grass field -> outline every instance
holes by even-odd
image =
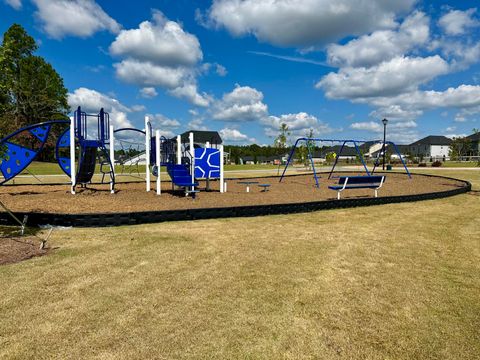
[[[63,174],[63,173],[59,166],[55,163],[37,162],[33,162],[28,168],[29,171],[24,171],[23,174],[27,175],[31,174],[40,175],[48,175]],[[225,171],[242,170],[266,170],[277,169],[279,166],[271,165],[225,165]],[[128,167],[127,165],[125,172],[133,171],[136,172],[136,166]],[[145,165],[139,165],[138,168],[140,172],[145,172]],[[115,169],[117,172],[121,172],[121,166],[116,166]],[[97,172],[99,171],[99,167],[97,164]]]
[[[212,220],[100,229],[67,229],[54,232],[49,244],[55,248],[51,255],[0,268],[0,358],[30,359],[73,358],[118,359],[230,358],[251,359],[478,359],[480,351],[480,179],[477,171],[448,171],[448,175],[472,181],[475,192],[441,200],[258,218]]]

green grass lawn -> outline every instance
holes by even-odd
[[[233,359],[475,359],[480,353],[480,202],[480,181],[478,173],[470,171],[449,172],[447,174],[473,181],[475,193],[440,200],[267,217],[211,220],[112,228],[55,230],[50,241],[51,255],[0,267],[0,359],[93,358],[98,359]]]
[[[28,175],[32,173],[36,175],[47,175],[64,174],[57,163],[34,162],[28,167],[29,172],[24,170],[23,174]],[[272,165],[262,165],[258,164],[256,165],[225,165],[224,170],[228,171],[247,170],[269,170],[273,169],[277,170],[278,166]],[[136,166],[129,167],[127,166],[125,171],[127,172],[132,171],[136,172]],[[138,168],[140,172],[145,172],[145,165],[139,165]],[[116,171],[119,172],[121,171],[121,167],[116,165]],[[97,166],[97,173],[99,170],[99,166]]]

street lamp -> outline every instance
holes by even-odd
[[[386,153],[386,128],[388,121],[385,117],[382,121],[382,122],[384,126],[384,130],[383,145],[383,164],[382,168],[384,172],[385,169]]]

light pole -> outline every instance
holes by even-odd
[[[385,117],[382,121],[382,122],[384,126],[384,130],[383,145],[383,162],[382,167],[383,171],[385,170],[386,152],[386,128],[388,121]]]

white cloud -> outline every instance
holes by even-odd
[[[203,120],[199,118],[195,118],[197,119],[192,119],[187,125],[187,127],[191,130],[196,130],[205,131],[209,130],[208,127],[203,124]]]
[[[455,36],[462,35],[466,33],[468,29],[479,26],[480,22],[473,17],[477,9],[476,8],[472,8],[465,11],[457,10],[452,10],[447,13],[440,18],[439,24],[446,34]]]
[[[451,87],[444,91],[437,91],[433,90],[425,91],[416,91],[404,94],[391,98],[377,98],[372,101],[373,104],[379,106],[390,105],[393,103],[403,108],[420,110],[444,108],[472,108],[480,105],[480,85],[461,85],[455,88]]]
[[[22,7],[22,1],[20,0],[4,0],[4,2],[8,5],[9,5],[16,10],[20,10]]]
[[[155,65],[155,64],[148,62],[144,62],[132,59],[128,59],[114,65],[117,76],[122,80],[128,83],[142,85],[149,87],[154,86],[158,86],[172,89],[181,86],[191,74],[189,69],[182,67],[173,68]]]
[[[268,115],[268,109],[267,105],[263,103],[263,93],[255,89],[248,86],[241,86],[237,84],[232,92],[224,94],[222,100],[216,102],[213,109],[213,117],[215,120],[230,121],[252,121],[259,120]]]
[[[131,108],[132,111],[135,112],[142,112],[146,110],[146,107],[143,105],[133,105]]]
[[[270,137],[278,135],[281,125],[286,124],[292,137],[296,137],[305,136],[312,130],[313,135],[316,136],[330,133],[334,131],[329,125],[318,120],[318,118],[313,115],[303,112],[291,114],[285,114],[278,116],[270,116],[262,119],[261,123],[266,126],[265,133]]]
[[[221,130],[220,129],[219,133],[223,140],[229,142],[245,142],[253,140],[246,135],[240,132],[239,130],[230,128],[225,128]]]
[[[185,99],[194,105],[204,107],[208,106],[211,100],[210,96],[204,93],[198,93],[197,76],[204,71],[202,66],[198,65],[203,56],[197,36],[184,31],[179,23],[168,20],[159,10],[153,10],[153,21],[145,21],[140,24],[138,29],[122,30],[110,47],[110,54],[124,58],[114,65],[117,77],[125,82],[143,87],[141,91],[142,96],[151,97],[156,96],[153,87],[160,87],[166,89],[170,95]]]
[[[374,132],[382,132],[383,130],[383,126],[377,122],[369,121],[371,122],[356,122],[351,124],[349,128],[356,130],[362,130]]]
[[[107,14],[103,10],[95,1],[91,0],[32,0],[38,9],[34,14],[40,22],[44,31],[53,38],[60,39],[66,36],[76,36],[84,38],[92,35],[98,31],[106,30],[112,33],[118,33],[122,27],[118,23]]]
[[[467,68],[471,65],[477,63],[480,59],[480,42],[474,43],[470,41],[464,41],[453,41],[449,39],[444,39],[440,43],[442,50],[443,54],[451,59],[451,66],[452,70],[458,71],[463,70]]]
[[[149,62],[157,65],[174,67],[182,65],[185,66],[192,66],[202,60],[203,55],[197,37],[184,31],[178,22],[170,21],[157,9],[153,13],[153,22],[145,21],[140,24],[138,29],[122,30],[110,47],[110,53],[115,56],[130,57],[140,61]]]
[[[451,126],[449,127],[448,127],[444,130],[447,132],[452,132],[456,130],[456,126]]]
[[[398,105],[393,104],[388,106],[377,109],[371,112],[369,116],[373,118],[380,119],[386,118],[389,120],[410,120],[415,119],[423,114],[422,110],[406,109]]]
[[[140,93],[141,97],[148,98],[152,98],[157,96],[158,94],[155,88],[153,87],[145,87],[141,89],[140,88]]]
[[[68,103],[72,110],[74,110],[79,106],[81,106],[84,112],[97,114],[103,106],[103,109],[110,114],[110,123],[116,128],[134,127],[128,118],[127,113],[131,112],[132,110],[117,100],[107,95],[91,89],[82,87],[77,89],[72,93],[68,93]]]
[[[216,66],[216,71],[217,75],[218,75],[222,77],[226,76],[228,72],[227,73],[227,69],[224,66],[219,64],[215,64]]]
[[[210,102],[213,100],[211,96],[206,93],[199,94],[196,83],[192,82],[190,83],[186,83],[183,85],[169,91],[170,94],[176,97],[180,98],[184,98],[188,100],[191,104],[202,107],[206,107],[209,106]]]
[[[152,126],[157,129],[165,131],[166,130],[170,131],[177,128],[181,126],[180,122],[179,121],[175,119],[171,119],[162,114],[160,114],[150,115],[152,114],[148,115],[152,123]]]
[[[328,62],[333,65],[339,67],[349,66],[354,67],[369,67],[402,55],[419,46],[424,44],[428,41],[430,36],[429,27],[429,19],[423,12],[415,12],[406,18],[402,24],[395,30],[390,30],[376,31],[369,35],[365,35],[350,41],[346,45],[331,44],[327,49],[327,54]]]
[[[211,25],[218,27],[224,27],[236,36],[252,34],[260,40],[276,45],[284,46],[305,47],[325,44],[342,38],[346,36],[363,34],[374,30],[394,27],[397,14],[409,11],[416,0],[394,1],[378,0],[238,0],[214,0],[206,16]]]
[[[324,90],[327,97],[335,99],[358,99],[383,96],[392,96],[415,90],[418,86],[427,82],[440,75],[448,73],[449,69],[447,62],[437,55],[424,58],[398,57],[369,68],[361,67],[358,68],[348,67],[340,69],[337,73],[332,72],[323,77],[315,86]]]

